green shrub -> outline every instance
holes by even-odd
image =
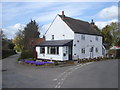
[[[34,51],[32,50],[23,50],[21,54],[19,59],[23,59],[34,58]]]
[[[117,50],[116,51],[116,58],[120,59],[120,49],[119,49]]]
[[[54,65],[59,65],[58,61],[55,60],[54,63]]]
[[[20,61],[21,58],[20,57],[16,60]]]

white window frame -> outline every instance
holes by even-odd
[[[48,47],[47,48],[47,54],[58,55],[59,55],[59,47],[57,46],[50,46]],[[54,48],[55,49],[55,53],[51,53],[51,49]]]
[[[45,54],[45,48],[46,47],[42,46],[40,48],[40,54],[41,54]],[[42,51],[43,47],[44,49],[44,53]]]

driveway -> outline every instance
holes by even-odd
[[[83,64],[77,64],[69,66],[62,67],[60,66],[52,66],[48,67],[34,66],[18,64],[17,61],[18,56],[19,58],[19,54],[17,54],[12,56],[11,56],[3,60],[3,76],[2,81],[3,79],[3,85],[2,83],[3,88],[117,88],[118,86],[118,61],[116,60],[112,60],[95,62],[91,63]]]

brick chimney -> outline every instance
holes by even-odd
[[[92,18],[91,23],[92,25],[96,25],[95,24],[93,20]]]
[[[62,11],[62,19],[64,19],[65,15],[64,16],[64,11]]]

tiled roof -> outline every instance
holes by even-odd
[[[64,19],[63,20],[62,15],[59,15],[64,22],[76,33],[84,34],[95,35],[100,35],[101,37],[101,35],[98,31],[94,29],[90,23],[80,20],[71,18],[64,15]]]
[[[72,46],[73,42],[73,40],[51,40],[53,41],[49,40],[51,41],[46,41],[39,43],[41,44],[35,45],[38,46]]]
[[[29,42],[29,45],[34,46],[46,40],[43,38],[31,38]]]

